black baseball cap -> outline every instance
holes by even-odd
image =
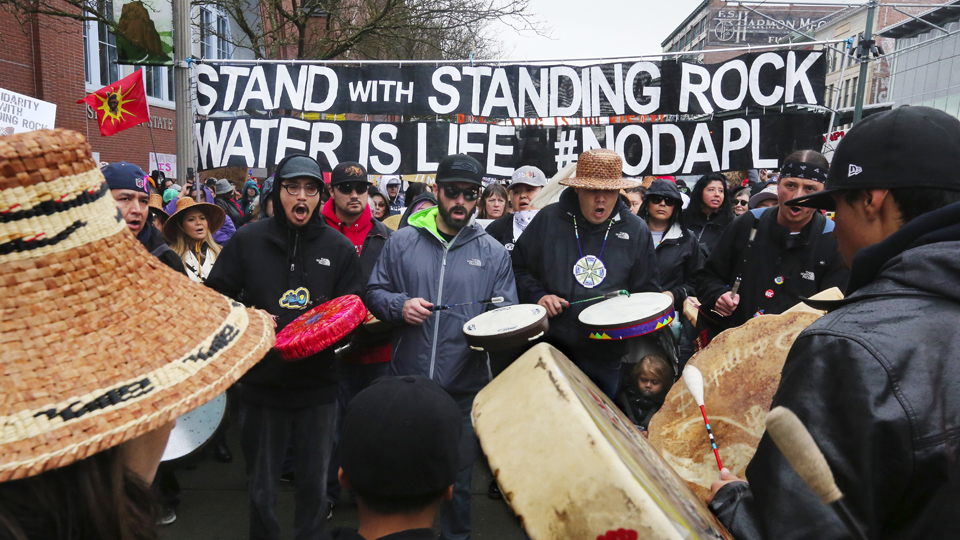
[[[341,162],[332,170],[330,182],[331,186],[347,182],[361,182],[370,183],[367,177],[367,171],[359,162]]]
[[[278,166],[274,177],[280,180],[299,178],[309,178],[317,180],[322,188],[324,181],[320,165],[316,160],[306,155],[300,154],[295,154],[284,158]]]
[[[439,163],[436,175],[436,182],[465,182],[474,183],[482,187],[483,185],[482,179],[485,173],[485,169],[478,160],[468,155],[462,154],[448,155]]]
[[[347,479],[359,491],[383,497],[397,498],[424,495],[441,491],[454,483],[460,460],[461,414],[456,402],[435,382],[424,377],[403,376],[381,378],[356,396],[347,408],[340,441],[341,466]]]
[[[831,210],[835,208],[832,194],[840,191],[858,189],[931,188],[960,190],[960,120],[938,109],[919,106],[903,106],[896,109],[873,115],[856,124],[841,140],[835,151],[824,190],[810,195],[786,201],[785,206],[801,206]]]

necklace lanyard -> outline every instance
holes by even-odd
[[[578,249],[581,256],[574,265],[573,270],[573,274],[576,281],[587,289],[596,287],[602,283],[607,274],[605,266],[601,259],[608,237],[610,231],[612,227],[613,217],[610,219],[599,254],[596,256],[590,255],[584,256],[580,241],[576,217],[574,215],[573,220]]]
[[[599,260],[602,256],[609,233],[612,227],[613,218],[611,217],[608,227],[606,231],[601,249],[599,254],[596,256]],[[581,246],[578,232],[577,221],[575,216],[573,216],[573,222],[575,230],[575,236],[577,241],[578,247],[579,252],[582,258],[584,257]]]

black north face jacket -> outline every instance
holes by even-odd
[[[355,248],[345,236],[323,223],[319,205],[306,226],[296,229],[288,225],[277,188],[274,193],[274,208],[278,210],[273,217],[255,222],[239,229],[223,248],[205,284],[224,295],[241,301],[247,306],[264,310],[277,316],[277,332],[308,310],[339,296],[361,293],[361,269]],[[264,358],[241,378],[241,398],[261,405],[282,408],[296,408],[332,402],[335,398],[337,380],[333,352],[329,349],[311,357],[294,362],[280,361],[278,352],[273,348]]]
[[[960,539],[960,367],[960,207],[959,202],[914,219],[881,243],[861,250],[854,260],[846,299],[816,306],[835,308],[801,333],[789,352],[772,406],[785,406],[799,417],[824,455],[848,508],[869,539]],[[731,483],[720,490],[710,508],[738,540],[844,539],[852,537],[830,508],[820,503],[765,433],[746,471],[750,483]]]

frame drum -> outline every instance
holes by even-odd
[[[180,459],[194,454],[203,448],[214,436],[223,422],[227,409],[227,398],[226,393],[222,393],[203,405],[184,414],[176,419],[176,424],[170,434],[167,445],[161,458],[162,462]]]
[[[535,304],[519,304],[500,308],[486,312],[471,319],[465,323],[463,330],[469,346],[475,350],[494,352],[509,350],[526,344],[542,336],[549,329],[546,308]]]
[[[580,321],[588,330],[590,339],[605,340],[617,340],[631,338],[651,333],[672,323],[675,317],[673,302],[668,295],[661,293],[636,293],[629,296],[620,296],[602,301],[583,310],[578,317]]]

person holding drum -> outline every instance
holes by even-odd
[[[397,375],[422,375],[434,380],[455,399],[460,409],[463,426],[461,467],[457,474],[453,498],[441,506],[441,537],[448,540],[469,538],[471,528],[470,490],[473,464],[479,454],[479,445],[470,422],[470,412],[475,395],[490,379],[487,355],[469,348],[464,332],[464,323],[486,311],[488,306],[480,300],[501,297],[500,306],[517,304],[516,286],[508,251],[473,222],[485,168],[475,159],[461,154],[448,156],[439,163],[436,176],[439,206],[419,211],[410,217],[409,226],[396,231],[387,241],[370,277],[366,293],[368,308],[378,319],[394,324],[391,373]],[[437,311],[432,307],[456,303],[470,303]]]
[[[269,312],[276,320],[278,332],[311,308],[341,296],[361,293],[360,265],[356,249],[345,236],[324,223],[319,206],[324,181],[319,163],[307,155],[296,154],[285,157],[276,168],[272,197],[275,216],[243,226],[223,248],[205,284],[218,292]],[[241,446],[245,459],[250,500],[250,538],[279,539],[280,525],[275,512],[281,469],[288,446],[292,446],[296,467],[296,505],[295,528],[298,538],[320,538],[327,513],[326,483],[336,411],[337,374],[334,351],[328,349],[298,361],[284,361],[275,347],[243,377],[239,395]]]
[[[149,488],[177,417],[217,396],[265,354],[274,337],[270,319],[158,265],[117,217],[117,210],[102,173],[97,168],[86,140],[78,133],[58,128],[0,137],[5,166],[0,175],[0,204],[6,217],[0,224],[0,272],[18,279],[0,282],[0,338],[4,376],[0,378],[4,427],[0,435],[0,537],[30,540],[157,539],[155,504]],[[52,239],[40,250],[24,240],[45,233]],[[62,193],[62,201],[39,205],[39,193]]]
[[[778,191],[779,207],[752,210],[737,219],[723,232],[702,269],[695,277],[696,295],[703,307],[701,319],[708,322],[713,331],[739,326],[754,316],[765,314],[779,314],[800,302],[802,297],[808,297],[832,287],[843,287],[850,272],[845,268],[832,232],[834,223],[813,209],[784,205],[786,201],[823,190],[828,168],[827,160],[815,150],[803,150],[792,153],[784,159]]]
[[[622,340],[593,341],[577,318],[590,303],[567,304],[624,289],[630,293],[660,292],[659,275],[652,237],[647,225],[621,201],[618,190],[636,186],[638,182],[623,178],[622,158],[612,150],[598,149],[585,152],[579,156],[576,176],[559,182],[572,188],[563,192],[558,203],[543,208],[530,223],[511,254],[521,302],[543,305],[550,317],[549,329],[544,339],[562,351],[613,400],[620,382],[620,364],[628,349]]]
[[[696,236],[680,224],[683,211],[681,193],[672,180],[657,179],[648,188],[645,200],[641,205],[639,214],[646,222],[651,232],[654,241],[661,285],[665,293],[671,296],[677,313],[683,313],[683,304],[687,297],[694,294],[694,275],[703,266],[705,259]],[[691,328],[682,331],[679,341],[679,370],[693,353],[692,340],[693,328],[687,323],[682,323]]]
[[[910,106],[870,116],[849,130],[836,149],[824,190],[787,201],[784,206],[834,210],[839,251],[851,271],[846,299],[815,304],[817,308],[831,310],[801,333],[788,354],[772,405],[787,407],[800,419],[825,457],[852,521],[870,538],[946,539],[960,537],[957,509],[960,498],[960,361],[960,257],[960,151],[960,120],[934,108]],[[804,483],[765,434],[747,469],[749,485],[724,474],[724,482],[714,484],[712,510],[737,539],[853,538],[844,524]],[[781,177],[781,187],[793,177],[787,169]]]
[[[522,166],[513,173],[511,183],[508,187],[511,197],[511,203],[512,213],[508,213],[489,224],[486,229],[487,233],[499,241],[508,251],[512,251],[517,240],[538,211],[531,203],[536,196],[547,183],[545,175],[539,168],[532,166]]]

